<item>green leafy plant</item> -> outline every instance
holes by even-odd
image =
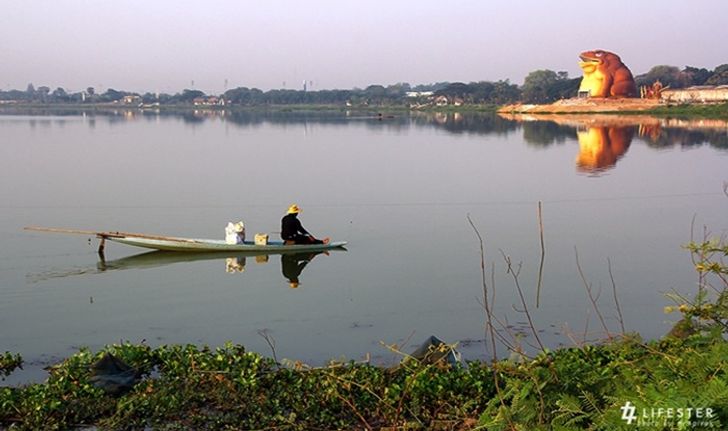
[[[675,292],[667,294],[677,305],[664,308],[667,313],[679,311],[683,317],[676,324],[671,332],[672,336],[685,337],[698,332],[704,335],[714,338],[722,338],[728,331],[728,266],[724,260],[728,255],[728,245],[723,239],[711,238],[706,238],[701,242],[691,242],[684,247],[690,251],[698,278],[698,291],[692,299]]]
[[[20,354],[14,354],[10,352],[5,352],[2,354],[0,354],[0,377],[5,377],[11,374],[14,370],[18,368],[22,368],[23,360]]]

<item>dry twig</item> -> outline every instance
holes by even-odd
[[[521,264],[518,265],[518,269],[514,270],[509,256],[507,256],[501,249],[501,253],[507,265],[507,273],[511,274],[521,302],[522,308],[521,312],[522,312],[526,315],[531,331],[539,346],[541,351],[545,351],[545,347],[541,341],[532,319],[520,285],[518,277],[521,269]]]
[[[266,341],[272,352],[272,355],[278,369],[280,369],[280,364],[277,358],[275,347],[275,341],[270,334],[268,328],[264,329],[261,329],[256,332]]]
[[[608,270],[612,286],[613,296],[616,307],[618,313],[618,317],[621,329],[622,335],[625,335],[626,331],[625,330],[623,315],[622,316],[621,307],[618,298],[616,290],[616,284],[613,275],[612,271],[611,262],[609,258],[607,259],[608,265]]]
[[[536,298],[536,308],[538,308],[540,304],[540,294],[542,285],[543,271],[545,259],[544,233],[542,217],[542,203],[540,200],[538,203],[538,218],[540,237],[540,241],[541,253],[539,269],[538,276]]]

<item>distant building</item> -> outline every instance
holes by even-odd
[[[121,100],[123,104],[132,105],[137,105],[141,103],[142,102],[142,98],[140,96],[136,95],[126,95]]]
[[[660,94],[660,100],[665,103],[704,103],[704,104],[728,102],[728,85],[720,86],[697,86],[681,89],[669,89],[663,90]]]
[[[426,91],[420,92],[414,91],[410,91],[405,93],[406,97],[410,98],[429,97],[433,95],[435,93],[432,91]]]
[[[464,99],[456,96],[450,97],[443,95],[441,95],[434,98],[434,104],[437,106],[446,106],[450,105],[457,106],[462,106],[464,103]]]
[[[441,95],[439,96],[437,96],[434,100],[435,105],[438,106],[447,106],[449,103],[447,96]]]
[[[195,106],[225,106],[226,102],[223,98],[219,98],[215,96],[209,96],[205,97],[198,97],[192,100]]]

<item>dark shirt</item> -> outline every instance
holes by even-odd
[[[309,235],[309,234],[303,227],[297,217],[297,214],[288,214],[282,218],[281,227],[281,237],[285,240],[289,240],[293,239],[300,234]]]

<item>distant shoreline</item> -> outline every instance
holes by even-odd
[[[406,106],[386,105],[349,106],[324,104],[243,105],[233,105],[221,106],[178,104],[143,106],[110,103],[94,104],[60,103],[0,103],[0,114],[33,114],[26,112],[16,112],[29,110],[48,111],[57,111],[102,112],[117,111],[155,113],[224,112],[304,112],[308,111],[329,112],[403,113],[408,112],[457,112],[508,113],[530,114],[537,116],[543,114],[596,114],[678,116],[717,118],[728,118],[728,103],[716,104],[664,104],[656,100],[640,99],[566,99],[550,104],[539,105],[519,103],[499,106],[495,105],[465,104],[457,106],[435,106],[412,108]]]

